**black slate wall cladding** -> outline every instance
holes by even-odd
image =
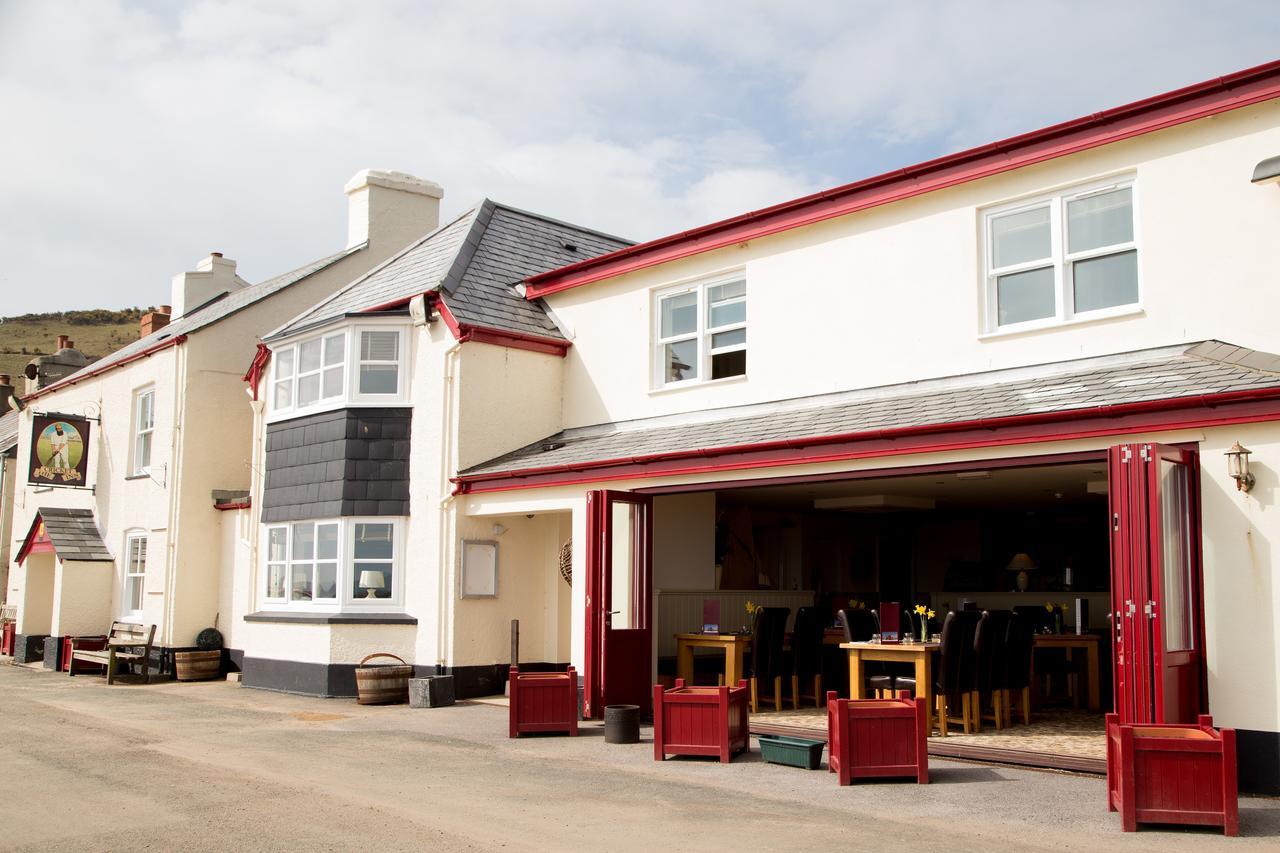
[[[262,522],[272,522],[350,516],[409,516],[409,452],[411,433],[411,408],[371,409],[361,408],[322,413],[268,425],[266,440],[266,480],[262,502]]]

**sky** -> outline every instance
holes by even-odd
[[[345,181],[364,167],[405,171],[442,184],[445,220],[487,198],[642,241],[1280,58],[1280,13],[1272,0],[1260,2],[909,2],[700,0],[632,2],[557,0],[457,3],[302,0],[163,2],[0,0],[0,315],[79,308],[143,307],[167,303],[171,278],[214,250],[238,261],[241,276],[256,282],[343,248],[346,232]]]

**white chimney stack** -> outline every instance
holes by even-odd
[[[388,251],[399,249],[439,226],[439,204],[444,192],[438,184],[402,172],[367,169],[359,172],[345,185],[344,190],[349,199],[348,249],[368,242],[371,249]]]
[[[220,252],[214,252],[196,264],[196,270],[175,275],[172,281],[172,318],[177,319],[221,294],[241,289],[249,284],[236,274],[236,261],[224,258]]]

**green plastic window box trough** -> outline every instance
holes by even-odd
[[[762,756],[766,762],[812,770],[820,769],[825,742],[821,741],[776,735],[759,735],[758,740]]]

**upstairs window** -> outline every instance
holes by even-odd
[[[365,330],[360,332],[359,371],[358,369],[358,394],[398,394],[400,350],[400,332],[396,330]]]
[[[349,405],[370,404],[384,405],[404,402],[403,364],[405,332],[397,328],[358,328],[335,331],[274,347],[272,354],[272,370],[268,395],[273,416],[290,416]]]
[[[155,388],[147,388],[136,393],[134,400],[134,426],[132,475],[145,474],[151,465],[151,455],[155,421]]]
[[[1092,317],[1102,317],[1130,311],[1139,303],[1138,250],[1135,236],[1132,182],[1118,182],[997,209],[985,214],[987,331],[1028,329]]]
[[[656,297],[655,387],[667,387],[746,375],[747,338],[746,289],[744,278],[739,274],[732,277],[688,285],[659,292]]]

